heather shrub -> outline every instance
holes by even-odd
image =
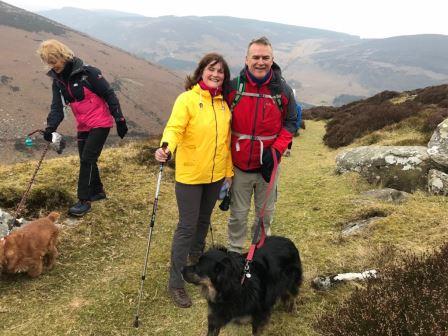
[[[409,117],[417,114],[421,108],[420,104],[413,101],[408,101],[402,104],[395,105],[386,100],[378,104],[374,103],[366,103],[367,99],[364,103],[355,103],[349,104],[343,107],[335,114],[333,118],[326,126],[326,133],[324,137],[324,143],[331,148],[336,148],[348,145],[358,138],[371,132],[382,128],[388,125],[391,125]],[[383,98],[378,95],[368,99],[376,102]]]
[[[338,109],[334,107],[330,106],[318,106],[312,108],[304,109],[302,113],[302,117],[303,119],[312,120],[327,120],[333,118],[333,117],[335,113]]]
[[[315,324],[315,328],[324,335],[333,336],[356,336],[360,335],[367,336],[387,335],[396,336],[410,335],[415,336],[440,336],[448,334],[448,243],[445,243],[442,247],[431,255],[419,257],[414,255],[408,255],[394,265],[381,272],[380,279],[368,282],[366,289],[357,289],[343,305],[330,313],[320,317],[319,321]]]
[[[422,131],[428,133],[432,133],[442,121],[448,118],[448,108],[438,108],[434,111],[427,117],[422,126]]]
[[[448,108],[448,85],[442,85],[429,87],[423,89],[417,90],[417,97],[414,99],[418,102],[425,104],[435,104],[441,107]]]
[[[364,103],[373,104],[381,104],[381,103],[389,101],[389,100],[397,97],[400,96],[400,93],[395,91],[388,91],[386,90],[366,99],[363,101]]]

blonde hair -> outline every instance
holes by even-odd
[[[67,61],[72,60],[74,56],[74,52],[64,44],[57,40],[53,39],[49,39],[42,42],[36,52],[39,56],[43,62],[47,63],[51,60],[60,59]]]

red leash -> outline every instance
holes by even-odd
[[[271,147],[272,155],[274,161],[274,165],[267,191],[264,203],[259,215],[259,219],[256,227],[254,233],[252,241],[246,260],[241,281],[241,286],[244,282],[245,278],[251,278],[250,269],[250,263],[252,262],[256,249],[262,247],[265,241],[266,237],[266,233],[264,223],[264,216],[266,205],[273,188],[278,168],[278,162],[276,153],[275,149]],[[257,241],[260,231],[261,228],[261,235],[259,240]]]

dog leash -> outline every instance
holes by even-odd
[[[262,247],[265,241],[266,237],[266,233],[264,223],[264,216],[266,205],[273,188],[278,168],[278,161],[275,149],[271,147],[272,155],[274,161],[274,165],[273,169],[263,205],[259,215],[259,219],[254,231],[252,242],[247,255],[242,277],[241,280],[241,285],[243,285],[245,278],[251,278],[250,267],[250,263],[252,262],[256,249]],[[257,239],[260,233],[261,228],[261,235],[259,240],[257,242]]]
[[[8,224],[8,230],[7,234],[9,234],[13,228],[14,226],[18,226],[17,223],[17,218],[21,212],[22,208],[25,203],[32,185],[33,184],[38,171],[45,156],[51,144],[52,143],[48,142],[43,151],[40,159],[37,165],[30,181],[27,188],[24,193],[20,202],[17,207],[14,215],[12,219]],[[43,133],[43,131],[41,130],[36,130],[27,135],[29,136],[28,137],[35,133],[39,132]]]

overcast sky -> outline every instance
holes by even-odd
[[[110,9],[134,13],[152,17],[167,15],[185,16],[190,15],[204,16],[211,15],[218,15],[257,19],[301,26],[325,29],[357,35],[363,38],[381,38],[401,35],[422,34],[443,34],[448,35],[448,0],[310,0],[306,1],[290,0],[260,0],[256,1],[244,0],[204,1],[184,0],[60,0],[5,0],[11,4],[32,11],[59,8],[67,6],[89,9]]]

